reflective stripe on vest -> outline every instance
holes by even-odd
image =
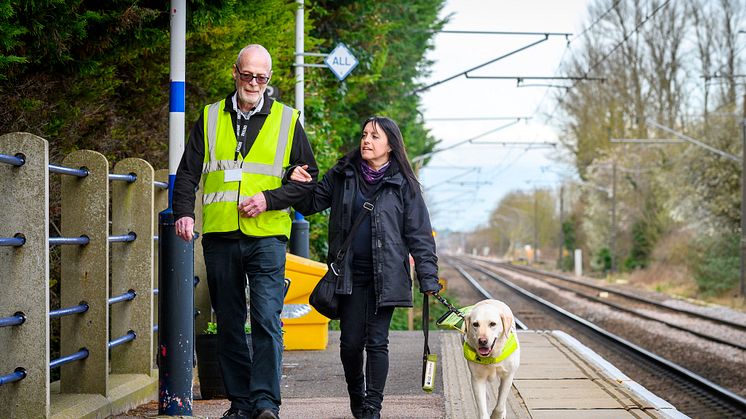
[[[245,234],[258,237],[284,235],[289,236],[291,221],[288,215],[290,209],[267,211],[254,218],[239,217],[237,204],[261,191],[275,189],[281,187],[284,169],[289,163],[289,151],[292,146],[292,136],[299,112],[278,102],[273,102],[270,112],[247,155],[238,157],[234,160],[237,143],[230,112],[224,112],[225,100],[207,106],[204,111],[205,125],[204,129],[206,150],[203,165],[203,233],[235,231],[239,229]],[[241,169],[241,181],[225,182],[225,170]]]
[[[243,163],[242,170],[247,173],[258,174],[263,174],[282,178],[283,174],[283,170],[284,150],[288,141],[288,134],[292,120],[293,114],[293,109],[287,106],[279,104],[282,106],[282,118],[278,137],[277,152],[274,161],[272,165],[257,163]],[[208,111],[208,141],[210,157],[210,161],[203,164],[203,169],[202,173],[204,173],[241,167],[241,162],[237,162],[232,160],[217,160],[216,155],[217,133],[217,121],[221,107],[222,101],[215,104],[210,105]]]

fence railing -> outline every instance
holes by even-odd
[[[100,406],[95,415],[113,413],[118,400],[133,393],[149,400],[157,386],[157,375],[154,371],[157,325],[157,278],[157,213],[167,206],[166,170],[155,172],[148,162],[133,157],[118,161],[110,173],[108,160],[102,154],[87,150],[76,151],[66,156],[61,165],[49,164],[47,141],[29,133],[11,133],[0,137],[0,305],[0,417],[47,417],[70,414],[80,405]],[[61,174],[61,237],[49,237],[49,173]],[[60,309],[49,311],[50,246],[61,246]],[[61,318],[60,359],[49,360],[50,318]],[[197,310],[209,313],[209,296],[204,286],[195,295]],[[195,275],[205,274],[200,245],[195,248]],[[50,383],[50,369],[60,368],[59,383]],[[208,316],[201,316],[196,328],[205,328]]]

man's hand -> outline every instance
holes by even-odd
[[[266,200],[263,193],[260,192],[238,204],[238,208],[241,216],[244,217],[255,217],[267,210],[267,205]]]
[[[186,241],[191,241],[194,236],[194,219],[187,216],[185,216],[178,219],[175,224],[176,235]]]

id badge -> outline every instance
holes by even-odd
[[[242,169],[238,168],[239,169],[233,169],[225,170],[224,173],[224,182],[237,182],[242,180]]]

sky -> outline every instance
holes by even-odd
[[[435,230],[470,231],[487,223],[489,214],[503,197],[511,191],[557,186],[562,173],[569,174],[568,167],[557,162],[558,150],[547,146],[508,146],[466,143],[434,154],[427,165],[419,173]],[[487,133],[474,142],[518,142],[537,143],[558,142],[558,128],[548,123],[544,115],[551,114],[555,104],[552,98],[559,89],[547,87],[516,87],[516,80],[467,79],[463,75],[422,92],[423,114],[427,127],[435,138],[441,141],[434,149],[444,149]],[[447,3],[440,17],[450,16],[449,23],[442,29],[453,31],[552,32],[580,34],[586,21],[588,0],[452,0]],[[426,85],[446,79],[544,38],[536,35],[530,36],[438,33],[434,39],[434,48],[427,57],[434,62],[429,76],[419,81]],[[471,76],[554,76],[562,60],[568,61],[577,42],[573,41],[568,49],[565,36],[550,36],[547,41],[470,72]],[[440,118],[485,118],[489,117],[532,118],[527,120],[500,120],[444,121]],[[524,84],[557,84],[561,82],[536,80]]]

